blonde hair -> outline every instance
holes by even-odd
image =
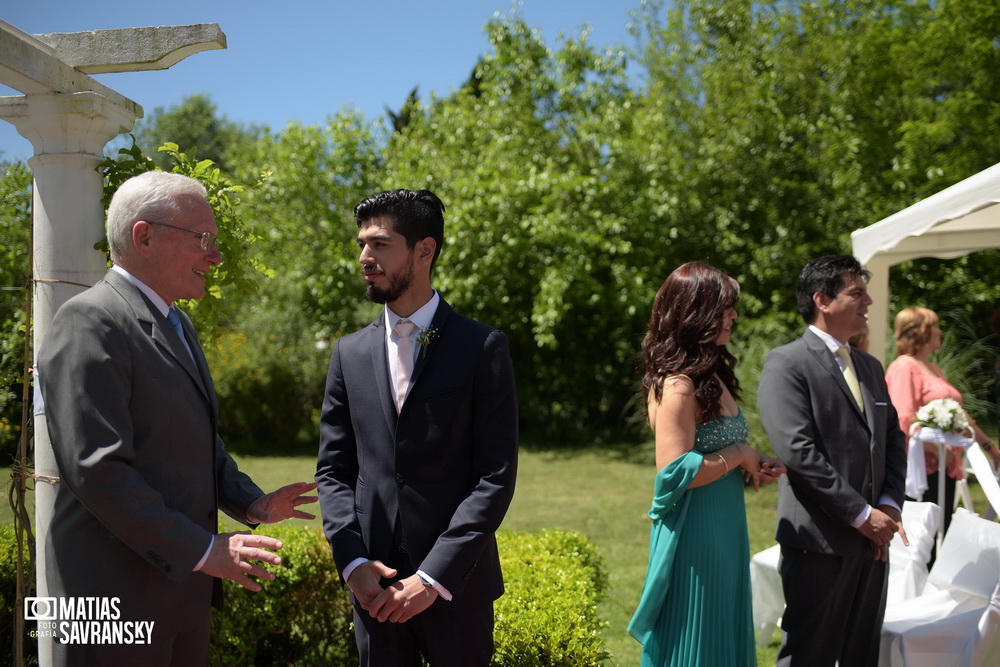
[[[929,342],[933,326],[937,325],[939,321],[937,314],[932,310],[921,307],[909,307],[899,312],[895,320],[894,338],[897,342],[897,352],[901,355],[914,355],[925,345]]]

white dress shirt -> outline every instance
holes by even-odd
[[[384,310],[384,317],[386,333],[386,348],[390,383],[390,387],[396,387],[397,369],[394,362],[398,357],[398,335],[394,330],[396,323],[403,318],[387,307]],[[406,318],[417,326],[418,330],[410,336],[415,343],[420,331],[430,327],[441,299],[438,293],[434,291],[430,300]],[[423,348],[419,345],[414,345],[414,361],[416,356]]]

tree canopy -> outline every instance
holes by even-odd
[[[356,202],[379,189],[431,188],[447,205],[444,247],[433,283],[458,311],[508,332],[526,429],[539,438],[569,440],[577,433],[610,434],[626,429],[636,390],[636,356],[654,294],[670,270],[687,260],[702,259],[725,269],[742,283],[742,321],[775,344],[799,331],[794,305],[794,277],[810,257],[850,250],[849,233],[1000,161],[1000,9],[993,0],[675,0],[645,0],[632,12],[634,45],[594,45],[587,30],[548,43],[516,13],[492,19],[485,28],[493,49],[477,61],[466,85],[444,96],[411,94],[400,109],[376,120],[342,108],[321,125],[289,124],[286,128],[238,127],[219,117],[211,100],[200,96],[156,113],[136,136],[146,152],[166,141],[213,162],[232,183],[259,184],[241,194],[239,217],[247,227],[246,251],[274,277],[227,291],[228,314],[205,314],[201,326],[219,327],[209,346],[228,429],[244,438],[285,441],[312,438],[330,348],[339,336],[367,324],[378,310],[363,301],[352,212]],[[1000,295],[1000,264],[995,251],[982,251],[956,261],[914,260],[892,270],[893,310],[916,303],[944,312],[957,308],[984,326]]]

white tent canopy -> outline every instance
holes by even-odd
[[[874,224],[851,233],[853,253],[872,273],[869,289],[874,302],[870,310],[869,323],[869,352],[885,362],[885,345],[889,322],[888,302],[890,266],[918,257],[956,258],[978,250],[1000,247],[1000,164],[997,164]]]

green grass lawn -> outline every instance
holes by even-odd
[[[598,610],[605,624],[604,638],[613,658],[609,664],[630,667],[640,664],[639,645],[625,631],[640,594],[648,556],[649,520],[645,514],[650,502],[654,472],[649,445],[601,449],[543,451],[524,449],[521,454],[517,490],[503,529],[532,531],[558,527],[582,532],[597,545],[609,576],[609,592]],[[314,462],[313,457],[256,457],[237,457],[241,467],[267,492],[292,481],[312,480]],[[749,538],[752,554],[773,544],[777,490],[775,485],[756,493],[750,489],[746,495]],[[774,665],[779,637],[777,632],[770,646],[758,649],[758,662],[762,666]],[[985,499],[977,483],[970,485],[974,508],[985,508]],[[9,523],[13,517],[5,501],[0,508],[0,523]]]

